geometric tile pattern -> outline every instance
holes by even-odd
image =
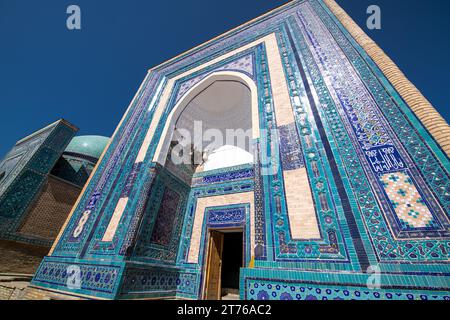
[[[402,224],[405,228],[424,228],[437,227],[433,216],[426,205],[424,200],[417,189],[414,185],[410,176],[402,172],[397,172],[395,173],[389,173],[380,176],[380,179],[395,211]]]
[[[151,242],[162,245],[168,245],[171,239],[173,230],[175,217],[177,212],[177,208],[179,204],[180,199],[180,195],[174,191],[167,188],[164,193],[162,200],[162,203],[158,212],[157,217],[151,238]]]
[[[364,286],[356,287],[345,287],[329,285],[305,284],[301,284],[290,282],[286,283],[273,281],[268,281],[256,279],[246,279],[246,287],[244,299],[248,300],[298,300],[302,301],[331,300],[360,300],[364,301],[371,300],[395,300],[424,301],[428,300],[435,301],[450,301],[450,294],[447,292],[440,292],[426,293],[415,290],[410,290],[398,291],[386,289],[381,289],[371,290]]]
[[[139,298],[139,294],[143,292],[155,292],[155,297],[174,297],[177,293],[191,296],[195,294],[194,288],[196,288],[197,276],[195,273],[180,273],[173,269],[157,268],[139,268],[135,266],[127,267],[124,273],[125,277],[125,280],[121,288],[121,294],[120,298]]]
[[[299,20],[293,20],[291,25],[299,39],[297,45],[307,66],[307,70],[324,110],[321,116],[325,120],[326,134],[333,143],[342,160],[339,174],[347,176],[349,184],[345,188],[350,192],[350,196],[359,203],[352,209],[362,217],[363,224],[359,224],[359,228],[367,228],[377,259],[384,261],[399,261],[407,263],[411,259],[424,261],[437,260],[444,261],[448,259],[447,242],[440,239],[447,234],[445,227],[437,229],[404,230],[394,224],[399,221],[395,213],[379,179],[379,174],[407,170],[411,173],[418,190],[423,194],[430,210],[435,216],[437,222],[449,226],[445,208],[450,204],[444,193],[448,184],[448,172],[441,174],[442,165],[437,162],[432,170],[418,172],[427,161],[435,161],[437,155],[432,155],[426,147],[422,148],[423,141],[432,142],[428,136],[417,136],[413,127],[404,119],[405,115],[399,105],[400,101],[392,102],[392,98],[397,94],[394,89],[381,86],[384,76],[374,69],[364,57],[365,53],[360,51],[336,24],[333,15],[326,11],[320,1],[308,1],[301,4],[298,12]],[[366,151],[358,144],[365,135],[356,135],[354,130],[358,121],[352,114],[355,110],[352,106],[357,106],[359,110],[367,109],[367,115],[371,114],[380,120],[377,130],[385,130],[392,138],[393,145],[369,150],[371,155],[373,150],[381,150],[386,153],[365,160]],[[343,71],[338,72],[324,71],[339,63]],[[428,153],[426,157],[409,156],[419,148],[421,153]],[[413,238],[419,241],[399,241],[395,238]],[[408,134],[393,131],[400,128]],[[360,119],[366,119],[363,112]],[[366,125],[363,120],[359,125]],[[421,126],[420,122],[413,125]],[[433,241],[428,238],[438,238]],[[387,219],[390,225],[385,224]]]
[[[292,124],[281,126],[278,128],[280,136],[280,148],[282,165],[284,170],[293,170],[304,167],[302,155],[303,154],[295,123],[290,123]]]
[[[215,71],[227,70],[230,71],[240,71],[245,73],[251,77],[253,76],[253,59],[252,55],[247,55],[243,57],[233,61],[220,67],[215,69]],[[203,79],[208,76],[208,73],[202,74],[192,79],[183,82],[180,86],[177,96],[176,101],[177,101],[192,87]]]
[[[165,168],[161,167],[152,185],[150,192],[151,195],[146,203],[143,217],[137,232],[137,238],[135,242],[132,255],[133,259],[144,261],[148,263],[155,262],[159,262],[161,265],[166,264],[173,265],[176,259],[184,216],[188,188],[184,184],[169,173]]]
[[[117,287],[117,281],[119,277],[121,268],[120,265],[114,265],[110,263],[106,264],[94,264],[84,263],[76,264],[77,269],[73,268],[74,264],[56,260],[46,256],[38,269],[33,280],[33,285],[51,285],[55,288],[63,289],[67,290],[69,278],[75,279],[78,274],[79,278],[79,289],[74,289],[75,292],[83,293],[102,297],[108,297],[116,291]]]
[[[292,149],[304,152],[301,156],[306,162],[309,177],[314,177],[312,187],[315,203],[321,203],[320,209],[316,207],[323,237],[314,241],[300,241],[293,238],[290,228],[290,218],[287,213],[288,209],[286,189],[279,186],[285,175],[291,171],[282,172],[288,168],[282,160],[286,152],[282,146],[282,142],[275,143],[274,139],[268,139],[267,145],[262,145],[261,151],[262,155],[261,162],[265,168],[273,173],[268,175],[264,192],[265,202],[271,197],[272,208],[269,213],[273,222],[269,224],[272,229],[268,234],[274,244],[271,249],[277,262],[297,262],[299,267],[308,265],[309,261],[324,262],[329,260],[342,262],[348,259],[347,253],[345,249],[343,235],[335,230],[340,229],[338,216],[340,212],[331,199],[333,185],[333,181],[329,180],[324,172],[328,164],[324,158],[318,158],[320,142],[312,133],[310,126],[310,115],[303,106],[296,105],[295,113],[299,115],[298,120],[301,136],[295,132],[296,126],[291,126],[292,130],[305,144],[305,149],[301,148],[302,144]],[[257,78],[261,86],[269,89],[262,92],[265,104],[260,116],[267,121],[266,128],[281,127],[277,125],[276,110],[281,105],[276,106],[274,102],[275,90],[281,95],[280,88],[272,88],[272,80],[270,70],[267,63],[269,55],[278,53],[261,48],[258,53]],[[283,59],[281,68],[285,67],[286,77],[290,74],[289,79],[294,79],[295,73],[288,59]],[[290,89],[294,104],[300,93],[295,81],[291,80]],[[289,56],[285,50],[286,43],[279,39],[279,49],[282,56]],[[279,147],[279,153],[272,152],[268,155],[266,149],[270,150]],[[300,196],[297,192],[296,196]]]

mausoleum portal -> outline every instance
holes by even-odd
[[[228,294],[239,294],[241,299],[329,300],[338,299],[449,299],[449,243],[450,181],[449,177],[450,127],[384,53],[332,0],[299,0],[291,2],[193,49],[150,69],[114,134],[104,154],[49,253],[42,262],[29,289],[29,296],[122,299],[219,299]],[[230,243],[239,254],[237,259],[230,258]]]

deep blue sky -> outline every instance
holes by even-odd
[[[12,147],[15,141],[51,122],[63,117],[81,128],[80,134],[111,135],[149,68],[263,13],[285,2],[280,0],[192,0],[188,1],[110,0],[0,0],[0,158]],[[449,55],[450,21],[447,16],[450,11],[450,1],[442,0],[337,0],[360,25],[365,26],[366,9],[369,4],[378,4],[382,10],[382,31],[367,31],[449,121],[450,115],[448,100],[450,65]],[[82,12],[82,31],[69,31],[66,27],[66,7],[71,4],[80,5]]]

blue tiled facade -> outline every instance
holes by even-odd
[[[16,144],[0,163],[0,171],[3,177],[0,181],[0,239],[24,242],[34,245],[43,245],[48,246],[52,243],[47,240],[21,234],[19,231],[21,224],[25,218],[30,207],[39,195],[41,188],[51,171],[78,129],[63,120],[60,120],[19,141]]]
[[[110,298],[203,298],[205,235],[210,225],[219,224],[244,227],[245,233],[245,268],[241,269],[241,299],[295,299],[299,300],[334,299],[430,299],[449,299],[449,215],[450,197],[449,160],[383,74],[321,0],[295,1],[270,14],[156,68],[149,73],[99,165],[52,253],[44,259],[33,280],[34,286],[91,297]],[[190,184],[153,160],[169,114],[183,95],[194,85],[217,70],[239,72],[253,80],[258,90],[260,129],[278,129],[277,134],[254,139],[255,164],[195,174]],[[296,122],[288,125],[277,125],[268,61],[268,48],[262,43],[202,68],[176,81],[143,161],[136,161],[168,80],[270,34],[275,34]],[[308,175],[320,235],[319,239],[294,239],[291,234],[283,173],[304,168]],[[249,202],[207,208],[202,230],[193,230],[197,198],[254,192],[254,221],[250,221]],[[128,200],[112,241],[102,241],[120,198]],[[193,232],[202,233],[199,263],[189,263],[187,257]],[[67,288],[68,266],[79,266],[81,270],[81,287],[74,289]],[[381,286],[370,289],[367,284],[373,277],[371,267],[381,271]],[[254,248],[250,247],[250,223],[254,225]]]

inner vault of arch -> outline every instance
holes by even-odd
[[[259,125],[254,119],[259,117],[254,115],[256,108],[251,104],[255,103],[253,88],[254,84],[251,79],[245,79],[243,75],[224,76],[219,74],[213,74],[195,87],[175,106],[170,115],[162,142],[161,153],[157,161],[163,165],[182,165],[190,169],[192,173],[220,169],[240,165],[253,163],[252,140],[259,131]]]

